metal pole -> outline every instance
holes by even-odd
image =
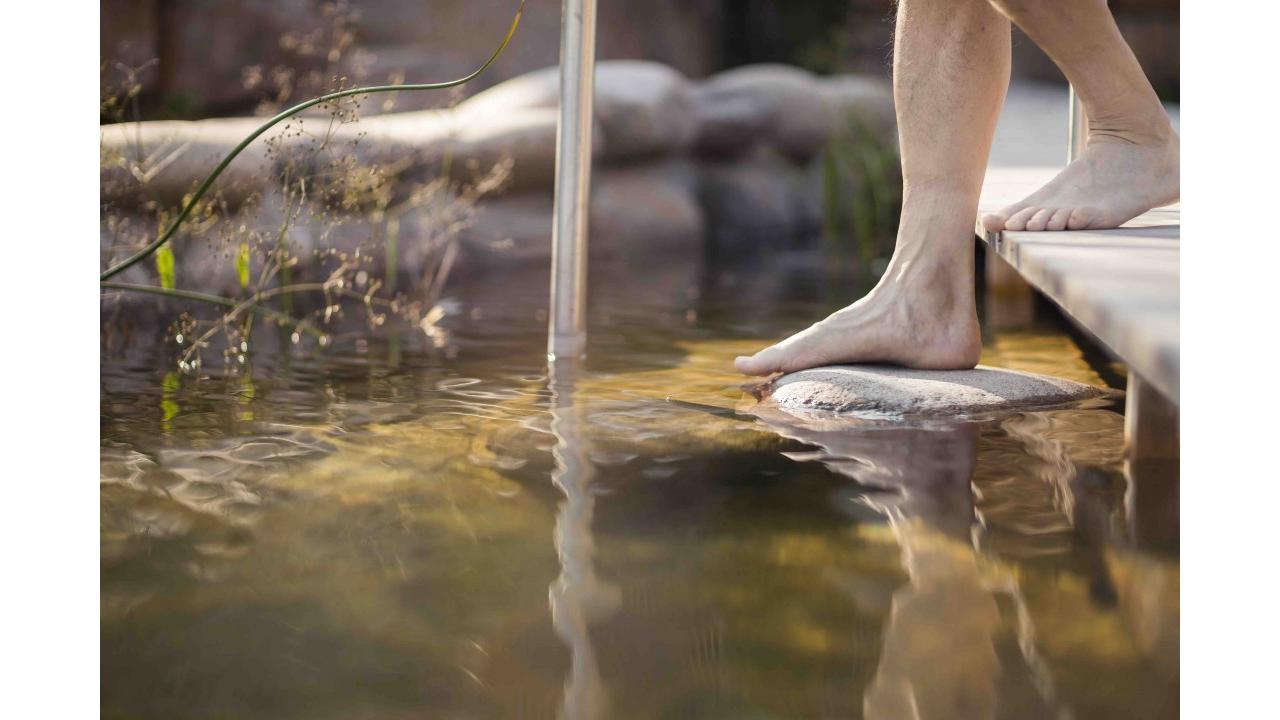
[[[1088,124],[1087,117],[1084,111],[1083,105],[1075,91],[1074,86],[1069,82],[1068,86],[1069,92],[1068,154],[1068,164],[1080,156],[1084,149],[1088,138]],[[1104,4],[1109,5],[1109,0],[1104,0]]]
[[[1068,164],[1079,157],[1084,148],[1088,136],[1087,119],[1081,102],[1074,90],[1074,86],[1069,84],[1068,151],[1067,158]]]
[[[586,329],[585,302],[589,195],[591,170],[596,18],[596,0],[563,0],[560,75],[560,116],[558,125],[552,249],[551,304],[548,349],[548,359],[581,356],[585,351]]]

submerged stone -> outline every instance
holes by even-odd
[[[873,365],[819,367],[784,375],[770,385],[767,396],[783,410],[902,415],[968,415],[998,411],[1048,407],[1116,395],[1115,391],[1060,378],[1012,370],[982,366],[969,370],[937,371]]]

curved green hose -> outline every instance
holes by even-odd
[[[495,62],[512,39],[522,15],[526,0],[521,0],[511,25],[501,43],[484,64],[471,73],[459,79],[438,83],[373,86],[340,91],[320,96],[300,103],[272,117],[248,136],[223,158],[188,200],[180,213],[168,229],[154,241],[118,264],[109,267],[100,274],[100,281],[105,281],[129,268],[152,254],[171,239],[180,225],[186,220],[198,202],[233,159],[266,131],[281,121],[315,105],[350,96],[386,92],[445,89],[465,84],[481,74]]]

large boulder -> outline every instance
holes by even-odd
[[[538,265],[543,267],[549,261],[553,226],[553,201],[550,192],[516,193],[486,200],[477,205],[471,225],[462,232],[463,250],[460,270],[468,273],[474,269],[496,266],[519,265]]]
[[[779,408],[792,412],[822,411],[841,414],[905,416],[955,416],[1055,406],[1112,395],[1113,391],[1059,378],[1011,370],[981,366],[968,370],[938,371],[874,365],[820,367],[787,374],[774,381],[768,389],[769,400]]]
[[[177,205],[238,144],[261,123],[254,117],[195,121],[164,121],[102,125],[100,129],[100,200],[104,204],[136,208],[151,200],[166,205]],[[272,164],[270,147],[265,138],[260,138],[242,152],[224,172],[213,189],[220,199],[232,205],[237,205],[261,190]]]
[[[820,178],[804,167],[798,167],[769,147],[758,147],[751,155],[726,161],[704,163],[700,169],[700,199],[708,218],[709,238],[713,252],[727,259],[747,259],[765,251],[805,248],[820,230],[822,211]]]
[[[875,134],[880,141],[890,144],[896,144],[896,118],[892,90],[888,82],[879,78],[860,75],[838,75],[818,79],[818,87],[831,109],[838,129],[851,123],[858,123]]]
[[[448,161],[453,177],[465,180],[489,172],[494,166],[510,160],[512,165],[507,188],[552,188],[554,176],[557,111],[553,108],[522,108],[515,111],[463,115],[455,111],[421,111],[387,114],[329,128],[327,119],[310,116],[281,123],[251,144],[227,167],[212,189],[219,199],[234,207],[274,186],[283,167],[294,164],[293,176],[318,173],[330,179],[332,167],[346,167],[351,158],[357,167],[383,166],[400,183],[437,177]],[[107,125],[101,128],[101,202],[127,208],[141,207],[150,202],[171,206],[179,204],[236,145],[257,128],[261,121],[252,117],[194,121]],[[598,133],[593,142],[593,153],[598,156],[605,139]],[[298,135],[299,122],[306,132]]]
[[[604,138],[604,159],[609,160],[627,160],[682,152],[692,143],[697,129],[689,83],[680,73],[669,67],[649,61],[601,61],[596,67],[595,115]],[[559,102],[559,68],[549,67],[510,80],[478,94],[460,104],[457,110],[465,119],[486,118],[533,108],[556,108]]]
[[[554,183],[557,113],[556,108],[526,107],[503,112],[421,111],[389,114],[365,119],[339,134],[342,138],[352,140],[360,161],[398,166],[408,163],[417,177],[437,176],[448,160],[453,178],[465,179],[487,172],[498,164],[510,160],[512,164],[507,187],[511,189],[551,189]],[[599,157],[604,144],[602,133],[593,134],[593,156]]]
[[[673,263],[696,263],[703,251],[704,218],[694,188],[696,182],[692,168],[681,162],[674,161],[614,169],[602,169],[594,174],[589,210],[589,253],[592,263],[610,263],[655,270]],[[464,267],[477,267],[532,264],[544,266],[550,261],[553,226],[553,198],[549,192],[522,192],[484,200],[477,204],[471,226],[464,231]]]
[[[618,262],[636,268],[660,269],[671,265],[695,263],[702,257],[705,228],[704,214],[695,190],[697,180],[693,168],[683,160],[599,171],[595,176],[590,208],[590,239],[592,260]]]
[[[796,164],[808,163],[830,140],[833,124],[833,110],[817,78],[807,71],[792,66],[767,64],[745,66],[720,73],[706,80],[693,93],[700,125],[696,143],[700,152],[715,155],[730,153],[736,145],[748,151],[753,137],[767,142]]]

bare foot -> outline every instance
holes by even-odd
[[[1118,131],[1092,132],[1085,151],[1042,188],[1020,202],[981,218],[987,232],[1097,229],[1114,228],[1150,209],[1175,202],[1179,196],[1179,140],[1161,111],[1161,119],[1153,123],[1157,130],[1140,133]]]
[[[827,364],[880,362],[924,369],[968,369],[977,364],[981,348],[973,285],[973,231],[963,218],[973,216],[972,203],[933,198],[906,201],[895,254],[879,284],[864,298],[800,332],[749,357],[736,358],[735,369],[748,375],[767,375],[774,372],[790,372]]]

